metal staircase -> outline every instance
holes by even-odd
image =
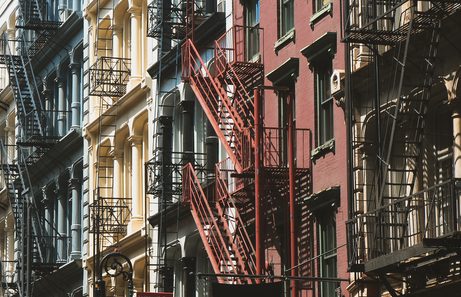
[[[49,3],[45,0],[19,0],[19,5],[23,19],[24,23],[23,28],[27,29],[38,30],[55,30],[60,26],[62,22],[56,17],[52,18],[50,11]]]
[[[197,177],[191,164],[187,164],[183,169],[183,203],[190,204],[192,214],[200,233],[201,237],[215,273],[222,275],[217,280],[222,283],[236,283],[251,282],[251,281],[233,277],[232,274],[255,274],[255,251],[233,201],[225,183],[221,178],[219,169],[216,170],[216,191],[214,195],[204,192],[210,189],[204,190],[201,185],[203,184]],[[212,195],[215,199],[210,199]]]
[[[161,114],[163,110],[173,110],[179,102],[179,92],[176,87],[181,82],[179,75],[181,58],[180,43],[194,27],[205,20],[205,0],[180,0],[176,1],[162,0],[152,0],[148,6],[148,13],[147,36],[156,39],[157,45],[154,49],[157,53],[158,72],[156,76],[157,98],[164,98],[164,102],[155,104],[154,117],[154,157],[146,163],[146,194],[152,195],[146,203],[146,213],[151,212],[153,220],[146,224],[147,240],[152,240],[154,248],[148,248],[152,242],[146,243],[146,274],[152,278],[151,283],[147,285],[160,292],[172,292],[176,288],[173,279],[175,260],[171,257],[174,246],[178,241],[179,219],[182,207],[180,202],[182,195],[182,173],[181,168],[190,161],[201,176],[207,174],[203,172],[204,155],[194,154],[187,157],[184,153],[172,151],[172,125],[175,120],[172,114]],[[172,67],[172,71],[165,71],[168,67]],[[194,160],[186,160],[191,156]]]
[[[414,230],[408,230],[414,226],[415,210],[418,206],[412,195],[419,190],[414,187],[420,165],[421,145],[424,135],[425,123],[437,59],[437,51],[443,18],[459,8],[459,4],[451,1],[385,1],[380,4],[378,9],[369,15],[362,14],[362,22],[354,18],[362,7],[350,6],[351,23],[344,40],[352,45],[364,44],[375,50],[375,64],[379,58],[391,61],[391,79],[386,79],[389,85],[375,85],[379,89],[388,90],[387,95],[377,99],[377,104],[365,106],[356,100],[354,108],[361,109],[362,113],[374,114],[375,132],[373,136],[362,135],[356,130],[353,141],[354,201],[363,199],[365,206],[354,206],[356,215],[366,212],[363,216],[348,222],[351,231],[350,238],[354,240],[357,247],[363,245],[361,234],[368,234],[366,244],[370,259],[391,253],[407,247],[415,242]],[[374,162],[368,161],[367,168],[362,165],[363,153],[375,156]],[[353,262],[357,263],[364,254],[353,255]],[[378,78],[379,72],[371,75]]]
[[[214,67],[210,70],[204,62],[192,39],[187,39],[182,48],[182,79],[189,83],[221,142],[225,148],[237,172],[241,173],[253,165],[254,132],[254,108],[253,99],[246,91],[257,85],[261,84],[263,66],[260,62],[253,63],[249,62],[244,53],[246,48],[244,33],[247,28],[240,26],[234,26],[219,39],[215,41],[214,54],[215,52]],[[255,250],[241,220],[238,209],[217,166],[216,168],[215,183],[210,190],[208,185],[205,190],[201,187],[207,183],[198,179],[192,167],[189,165],[183,168],[183,203],[188,203],[215,273],[224,275],[218,279],[222,283],[249,283],[251,279],[241,279],[226,275],[239,274],[256,275]]]
[[[40,214],[36,204],[28,173],[24,155],[18,149],[18,157],[16,163],[11,163],[8,158],[3,142],[0,141],[0,146],[2,157],[2,162],[1,167],[7,189],[7,197],[12,210],[15,229],[15,237],[18,242],[19,251],[16,268],[17,282],[17,289],[20,296],[31,296],[31,292],[33,288],[32,280],[31,276],[49,272],[57,267],[57,263],[47,263],[46,253],[52,249],[53,240],[49,240],[50,235],[45,232],[44,225],[49,224]],[[61,236],[56,232],[56,238]]]
[[[2,47],[3,57],[2,62],[6,64],[17,108],[17,112],[19,123],[22,128],[22,142],[35,142],[39,143],[43,141],[45,135],[43,127],[46,120],[47,116],[41,104],[40,96],[35,77],[30,60],[27,47],[25,44],[24,34],[20,41],[13,41],[9,40],[5,32],[0,42]],[[13,46],[19,47],[19,56],[12,51]]]
[[[214,129],[239,173],[251,165],[251,160],[244,153],[246,148],[254,147],[251,135],[254,135],[253,120],[254,105],[252,97],[247,91],[253,86],[261,83],[263,64],[256,62],[248,62],[244,53],[245,46],[244,37],[245,27],[235,26],[215,42],[215,62],[214,75],[211,74],[209,69],[202,59],[199,52],[189,38],[183,46],[182,58],[183,71],[182,75],[183,81],[189,82]]]

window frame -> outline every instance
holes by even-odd
[[[316,64],[314,67],[315,95],[316,111],[316,137],[317,147],[327,144],[330,141],[334,139],[334,113],[333,96],[331,95],[330,80],[332,72],[332,60],[328,59]]]
[[[245,31],[247,47],[246,48],[246,60],[250,62],[256,62],[260,60],[260,51],[261,53],[259,38],[260,40],[260,33],[258,28],[260,27],[260,0],[250,0],[246,2],[244,9],[245,23],[247,27]],[[257,46],[251,46],[255,44]],[[252,11],[254,15],[251,14]]]
[[[336,233],[337,229],[336,218],[336,211],[330,208],[322,212],[317,217],[318,247],[319,255],[321,255],[319,262],[319,277],[337,278],[338,274],[337,245],[337,238]],[[330,293],[334,293],[337,287],[337,283],[326,282],[321,282],[319,292],[321,297],[334,296]],[[334,242],[328,242],[332,239]]]
[[[279,18],[279,38],[281,38],[288,34],[295,29],[295,15],[294,0],[280,0],[279,5],[279,11],[280,9]],[[290,24],[286,24],[288,19],[290,19]],[[290,15],[291,19],[287,16]]]

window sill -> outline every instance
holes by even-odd
[[[328,152],[334,152],[335,144],[335,139],[331,139],[322,145],[318,146],[318,147],[311,151],[311,159],[315,160],[326,154]]]
[[[324,6],[310,17],[310,24],[311,28],[312,26],[326,15],[328,14],[332,14],[332,3],[330,2]]]
[[[275,42],[274,46],[274,50],[277,54],[284,46],[290,42],[294,42],[295,38],[295,29],[292,29],[286,34]]]

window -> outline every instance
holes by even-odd
[[[330,0],[315,0],[314,3],[314,13],[316,13],[320,11],[328,5],[330,4]]]
[[[280,129],[281,127],[279,138],[279,161],[281,165],[287,166],[289,161],[288,157],[288,142],[289,136],[288,136],[289,116],[290,111],[287,102],[290,91],[281,92],[279,94],[279,111],[278,109],[279,117],[279,121],[278,125]],[[295,96],[294,92],[291,92],[293,102],[292,107],[293,109],[291,110],[293,123],[291,124],[295,127],[295,103]],[[285,85],[291,90],[295,90],[294,82],[292,81]],[[296,143],[295,139],[292,140]]]
[[[331,96],[330,85],[330,77],[332,73],[332,64],[330,59],[326,62],[317,64],[314,69],[315,81],[316,86],[317,122],[316,132],[317,136],[317,146],[320,146],[333,139],[333,97]]]
[[[282,37],[292,30],[294,27],[294,0],[279,0],[281,1],[280,14],[280,37]]]
[[[245,23],[247,27],[246,33],[247,39],[246,37],[247,44],[246,48],[247,52],[247,60],[255,62],[259,59],[259,51],[260,53],[259,40],[260,36],[259,35],[260,13],[260,0],[251,0],[247,2],[245,14]]]
[[[319,253],[321,255],[320,262],[320,277],[337,277],[337,272],[336,229],[335,212],[330,210],[330,211],[322,213],[322,215],[317,216],[318,221]],[[336,296],[335,292],[337,285],[336,283],[328,282],[320,282],[320,288],[321,296],[324,297]]]

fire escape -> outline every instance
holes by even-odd
[[[182,0],[178,1],[164,0],[153,0],[148,7],[148,21],[147,36],[154,38],[158,41],[157,50],[157,60],[159,71],[157,75],[157,97],[159,101],[163,98],[169,98],[169,103],[156,103],[154,129],[154,157],[145,164],[146,175],[146,194],[154,196],[146,204],[146,213],[150,213],[150,217],[146,224],[146,230],[149,235],[146,240],[152,239],[153,243],[146,243],[146,266],[149,274],[157,276],[152,285],[160,292],[174,292],[174,262],[171,258],[169,249],[178,243],[179,219],[182,215],[183,208],[180,203],[182,195],[182,168],[189,163],[202,178],[206,179],[208,174],[205,167],[205,155],[193,152],[192,138],[185,140],[183,145],[184,151],[178,152],[173,150],[172,144],[174,116],[160,114],[162,110],[169,109],[173,110],[179,106],[179,92],[172,86],[177,86],[180,82],[180,45],[191,28],[203,22],[205,18],[205,1]],[[192,115],[189,110],[188,119],[192,120]],[[188,102],[183,102],[182,104],[186,109]],[[170,71],[164,70],[167,68],[174,69]],[[154,245],[156,250],[152,249]]]
[[[112,251],[108,247],[117,247],[120,239],[126,235],[128,222],[131,216],[131,198],[121,197],[121,193],[115,189],[115,184],[114,175],[119,173],[114,172],[114,155],[116,151],[117,118],[118,114],[119,100],[127,91],[126,87],[130,77],[130,59],[113,56],[113,34],[115,1],[110,1],[103,6],[99,0],[97,6],[98,23],[96,27],[94,46],[95,55],[100,57],[89,68],[84,75],[85,86],[88,96],[96,96],[95,112],[98,120],[98,141],[96,148],[96,183],[93,193],[93,201],[90,205],[90,232],[93,236],[93,270],[95,283],[102,284],[94,290],[105,290],[99,265],[103,255]]]
[[[455,229],[455,218],[447,214],[444,222],[437,221],[436,206],[446,204],[456,195],[452,182],[448,181],[422,191],[415,184],[420,166],[422,152],[421,148],[436,64],[443,20],[461,8],[458,1],[405,1],[389,0],[385,1],[350,1],[347,11],[346,34],[344,40],[350,48],[350,54],[362,52],[368,66],[351,73],[351,67],[356,67],[356,56],[352,57],[353,66],[346,67],[350,78],[349,89],[362,88],[370,92],[373,103],[362,98],[351,100],[352,109],[370,119],[366,124],[361,117],[355,116],[352,131],[352,164],[353,210],[355,218],[347,222],[349,249],[349,268],[353,271],[377,274],[392,296],[397,296],[386,275],[388,271],[403,273],[407,265],[399,263],[412,257],[420,257],[425,251],[422,242],[428,238],[447,236]],[[380,72],[381,65],[389,65],[389,77]],[[366,134],[362,132],[365,127],[373,131]],[[384,256],[393,254],[392,260]],[[415,265],[421,261],[416,259]]]
[[[16,106],[16,118],[20,131],[20,137],[15,146],[0,144],[1,156],[2,161],[1,166],[7,190],[7,197],[12,210],[15,229],[15,238],[18,251],[15,257],[14,275],[9,277],[8,284],[2,282],[2,286],[9,285],[10,290],[8,294],[19,296],[32,296],[34,278],[42,276],[58,267],[56,260],[51,258],[59,235],[40,213],[36,203],[28,169],[36,163],[58,140],[51,129],[45,130],[49,114],[43,107],[39,89],[32,65],[31,58],[42,49],[48,39],[59,26],[61,22],[52,19],[47,9],[48,2],[41,0],[23,0],[18,2],[21,16],[16,34],[13,39],[4,33],[0,40],[0,62],[6,66]],[[46,230],[53,230],[56,235],[48,234]],[[35,30],[26,32],[22,29]]]
[[[202,58],[192,39],[187,39],[182,48],[182,79],[189,83],[229,157],[229,161],[222,162],[216,166],[215,181],[215,190],[210,193],[204,190],[205,182],[199,179],[190,165],[183,167],[183,202],[189,205],[214,271],[219,276],[218,281],[224,283],[254,283],[254,278],[241,276],[263,275],[264,243],[265,234],[261,233],[263,212],[261,210],[262,200],[269,204],[276,199],[280,201],[291,201],[283,208],[288,210],[288,204],[294,209],[295,199],[307,194],[308,188],[308,162],[303,162],[303,158],[297,154],[308,149],[308,131],[300,129],[267,127],[264,123],[261,105],[265,87],[261,85],[263,81],[263,47],[257,37],[256,45],[250,41],[249,34],[262,34],[263,29],[254,27],[234,26],[214,43],[214,69],[210,70]],[[258,51],[257,59],[252,53],[251,49]],[[290,238],[293,250],[296,239]],[[277,197],[273,201],[268,197]],[[291,142],[287,147],[289,137]],[[246,232],[249,227],[252,231]],[[292,253],[291,258],[296,259]]]

